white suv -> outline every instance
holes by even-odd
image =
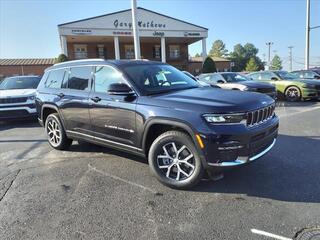
[[[37,113],[35,103],[35,95],[36,89],[41,79],[39,76],[17,76],[5,78],[1,83],[0,86],[0,121],[3,120],[18,119],[22,118],[35,117]]]

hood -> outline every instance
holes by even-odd
[[[178,110],[186,110],[196,112],[211,112],[222,113],[243,112],[255,110],[274,103],[274,100],[268,96],[263,94],[251,92],[234,91],[214,88],[210,87],[204,87],[200,88],[197,88],[179,91],[171,93],[164,94],[151,96],[150,98],[146,100],[145,104],[152,105],[160,106],[168,108],[174,108]]]
[[[34,95],[36,91],[36,89],[9,89],[7,90],[0,90],[0,98],[13,97],[23,97],[27,96]]]
[[[252,81],[244,81],[239,83],[242,84],[250,88],[273,88],[275,87],[271,84],[262,82]]]

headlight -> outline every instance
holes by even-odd
[[[236,124],[240,123],[242,124],[246,124],[246,119],[244,114],[205,114],[203,116],[207,122],[215,124]]]
[[[35,99],[35,96],[33,95],[31,96],[29,96],[28,99],[32,101],[36,100]]]
[[[315,88],[315,85],[313,84],[309,84],[307,83],[303,85],[303,88]]]

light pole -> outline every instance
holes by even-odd
[[[288,49],[289,47],[289,69],[291,73],[292,70],[293,61],[292,50],[293,46],[289,46]]]
[[[266,44],[268,47],[268,70],[270,70],[271,62],[271,45],[273,45],[273,42],[267,42]]]
[[[309,58],[310,40],[310,30],[318,28],[320,28],[320,26],[318,26],[310,27],[310,0],[307,0],[306,13],[306,38],[305,55],[305,69],[308,70],[309,68]]]
[[[139,59],[141,58],[140,49],[139,32],[137,22],[137,0],[131,0],[132,16],[132,21],[133,31],[134,41],[135,59]]]
[[[306,15],[306,38],[305,55],[305,69],[308,70],[309,68],[309,57],[310,33],[310,0],[307,0]]]

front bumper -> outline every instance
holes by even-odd
[[[217,170],[222,170],[239,166],[255,161],[271,150],[275,144],[277,139],[279,122],[278,117],[274,116],[273,118],[263,123],[259,126],[248,128],[244,126],[225,126],[224,132],[222,132],[223,128],[218,129],[215,133],[205,138],[205,144],[204,155],[206,167],[209,169]]]
[[[302,93],[302,98],[319,98],[320,96],[320,89],[310,88],[302,88],[301,95]]]
[[[37,116],[37,113],[36,108],[34,103],[29,103],[31,104],[12,105],[1,105],[0,108],[0,120],[8,120],[24,118],[32,118]]]

